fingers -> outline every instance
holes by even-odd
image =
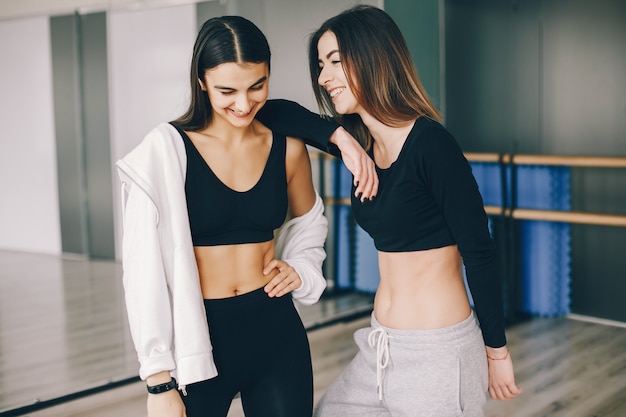
[[[522,388],[517,386],[514,384],[507,386],[509,398],[507,399],[511,399],[514,398],[522,393]]]
[[[495,400],[510,400],[516,397],[522,393],[522,389],[514,384],[498,386],[490,386],[489,391],[490,397]]]
[[[376,170],[375,164],[372,160],[368,160],[369,162],[367,165],[368,170],[369,188],[368,192],[371,201],[378,194],[379,180]]]
[[[491,398],[497,400],[510,400],[516,397],[522,393],[522,389],[516,385],[512,372],[504,378],[497,378],[495,374],[490,378],[489,389],[489,393]]]
[[[267,275],[273,269],[278,269],[279,273],[270,281],[266,285],[264,288],[269,297],[281,297],[300,287],[301,281],[299,276],[293,267],[282,261],[272,260],[268,264],[264,270],[264,274]]]
[[[367,157],[361,159],[360,164],[358,164],[353,173],[356,188],[355,191],[355,195],[362,203],[367,199],[372,200],[376,195],[378,191],[378,177],[376,173],[374,161]]]
[[[263,272],[264,275],[268,275],[271,271],[275,269],[279,269],[278,266],[278,260],[274,259],[273,259],[264,267]]]
[[[285,295],[298,288],[300,284],[295,281],[296,280],[284,279],[285,277],[280,275],[283,273],[280,273],[265,286],[265,291],[269,297],[281,297]]]
[[[354,176],[355,196],[363,202],[367,199],[372,199],[376,194],[378,190],[378,179],[376,173],[374,161],[372,159],[354,137],[347,132],[343,127],[339,127],[333,134],[331,138],[333,143],[337,145],[342,155],[342,159],[346,167]]]
[[[487,354],[488,361],[489,383],[489,393],[491,398],[497,400],[510,400],[516,397],[522,393],[522,389],[516,385],[512,361],[508,349],[505,349],[506,356],[498,356],[492,351]],[[503,352],[497,352],[500,354]]]

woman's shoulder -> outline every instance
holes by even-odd
[[[450,132],[446,128],[442,123],[426,116],[420,116],[416,121],[411,133],[415,136],[442,136],[444,135],[451,136]]]
[[[301,139],[289,136],[281,136],[285,142],[286,152],[286,156],[287,160],[293,159],[297,160],[305,155],[308,155],[308,151],[306,146]],[[274,140],[279,140],[280,136],[278,135],[274,135]]]
[[[449,130],[442,124],[435,120],[422,116],[416,120],[415,124],[409,136],[414,149],[424,152],[448,149],[458,150],[459,146],[455,138]]]
[[[424,171],[437,170],[444,167],[450,167],[466,163],[462,149],[452,134],[440,123],[431,119],[421,118],[417,120],[408,138],[407,153],[412,161]]]

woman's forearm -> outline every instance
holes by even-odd
[[[328,145],[332,135],[340,125],[332,120],[326,119],[295,102],[282,99],[275,99],[267,101],[263,108],[257,113],[256,118],[273,131],[279,134],[300,138],[308,145],[312,146],[325,152],[329,152]]]

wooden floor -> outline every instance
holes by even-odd
[[[0,416],[26,415],[34,417],[94,417],[145,416],[145,384],[134,382],[33,412],[15,413],[15,409],[92,388],[133,378],[136,374],[137,364],[127,332],[119,282],[119,267],[116,263],[54,258],[0,251]],[[516,367],[517,382],[525,389],[522,396],[510,402],[488,401],[486,417],[530,417],[550,416],[577,417],[626,417],[626,328],[617,323],[602,324],[569,318],[536,318],[507,329],[509,345]],[[367,314],[371,309],[371,298],[359,294],[328,300],[300,310],[308,328],[313,360],[316,402],[356,352],[351,333],[370,322]],[[240,403],[235,399],[229,417],[243,417]]]
[[[55,403],[62,399],[73,398],[108,387],[120,385],[137,379],[138,363],[127,325],[121,280],[121,266],[115,262],[0,251],[0,415],[25,415],[20,410],[25,412]],[[373,299],[372,295],[352,293],[326,299],[311,306],[298,306],[305,327],[312,330],[336,321],[365,316],[371,312]]]

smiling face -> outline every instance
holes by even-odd
[[[318,62],[320,69],[318,80],[318,84],[326,90],[335,106],[335,110],[340,114],[347,114],[358,113],[363,111],[352,91],[347,80],[341,60],[337,39],[334,33],[330,31],[326,31],[319,39],[317,46],[318,54]]]
[[[227,62],[219,65],[205,72],[203,80],[199,80],[201,88],[207,92],[213,112],[214,121],[218,118],[236,127],[242,127],[250,125],[256,114],[263,106],[267,100],[269,79],[268,65],[264,63],[241,63]]]

